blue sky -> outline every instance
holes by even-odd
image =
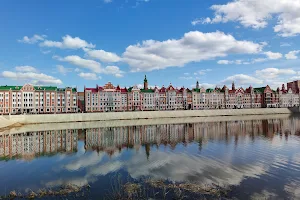
[[[212,0],[208,1],[196,0],[123,0],[60,1],[56,0],[48,1],[26,1],[4,0],[0,9],[1,42],[0,55],[0,85],[14,85],[28,83],[40,85],[77,86],[81,91],[84,85],[93,88],[96,84],[103,85],[109,81],[116,85],[127,86],[142,84],[145,73],[151,86],[169,85],[170,81],[174,86],[193,87],[197,79],[203,87],[210,87],[230,85],[233,80],[239,86],[264,86],[268,84],[275,88],[288,81],[300,79],[300,68],[299,64],[300,48],[299,36],[300,32],[300,0],[266,0],[262,2],[258,0]]]

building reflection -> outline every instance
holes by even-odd
[[[257,120],[241,121],[219,122],[191,123],[189,124],[177,124],[155,125],[123,127],[99,128],[90,128],[82,130],[67,129],[63,130],[42,131],[21,133],[3,133],[0,136],[0,157],[3,161],[17,158],[30,160],[36,157],[54,155],[58,153],[71,153],[77,151],[78,141],[83,141],[85,150],[90,151],[106,152],[110,156],[117,152],[128,148],[137,150],[144,148],[148,159],[150,153],[150,149],[154,147],[167,146],[171,149],[175,149],[178,144],[186,146],[190,143],[197,143],[200,151],[211,142],[222,142],[226,144],[234,143],[237,147],[241,142],[252,140],[254,142],[257,137],[263,137],[272,142],[273,138],[277,135],[282,139],[288,140],[291,135],[300,136],[300,122],[299,118],[289,118],[285,119]]]
[[[3,160],[8,160],[17,158],[21,158],[26,160],[30,160],[36,157],[45,156],[49,156],[54,155],[58,153],[71,153],[77,150],[78,130],[57,130],[55,131],[48,131],[30,132],[24,133],[4,134],[0,135],[0,158]]]
[[[291,135],[300,135],[300,122],[298,118],[293,118],[289,119],[256,120],[246,121],[220,122],[213,122],[190,124],[179,124],[157,125],[140,126],[130,127],[100,128],[85,129],[85,149],[90,150],[103,151],[110,155],[125,148],[133,148],[138,150],[144,145],[147,156],[150,150],[150,146],[168,146],[172,149],[175,149],[176,145],[181,144],[185,146],[192,142],[196,142],[199,143],[199,150],[210,141],[223,141],[227,144],[233,141],[236,146],[240,142],[251,140],[255,142],[255,138],[259,137],[263,137],[271,141],[277,135],[284,136],[286,140]]]

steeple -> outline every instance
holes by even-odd
[[[235,90],[235,84],[236,83],[232,82],[232,90]]]
[[[282,89],[283,93],[285,90],[285,86],[286,85],[282,84]]]
[[[199,89],[199,83],[197,79],[196,85],[196,89]]]
[[[148,81],[146,76],[145,74],[144,83],[144,89],[147,90],[148,88]]]

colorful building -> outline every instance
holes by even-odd
[[[26,84],[23,86],[0,86],[0,114],[12,114],[33,113],[37,114],[48,113],[66,113],[77,112],[77,89],[69,87],[65,88],[59,88],[52,86],[34,86],[30,84]]]
[[[299,93],[296,93],[297,90],[293,90],[292,87],[289,87],[286,91],[285,86],[283,83],[281,91],[279,88],[277,90],[279,94],[279,107],[290,107],[299,106]]]
[[[231,88],[224,86],[221,88],[213,88],[204,89],[203,87],[199,87],[199,82],[196,83],[196,87],[191,90],[183,87],[179,89],[174,87],[171,83],[168,87],[162,86],[161,88],[155,87],[149,89],[147,77],[145,75],[143,88],[139,88],[135,86],[127,88],[114,87],[110,82],[103,87],[89,88],[85,88],[85,99],[87,102],[85,106],[87,112],[122,111],[152,111],[175,110],[183,110],[224,109],[242,109],[259,108],[299,106],[299,94],[293,92],[291,87],[288,91],[284,89],[274,91],[267,85],[266,87],[254,88],[251,86],[245,89],[241,87],[240,88],[236,88],[233,82]],[[97,95],[100,95],[101,92],[104,97],[99,99]]]

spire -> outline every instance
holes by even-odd
[[[144,89],[147,90],[148,88],[148,81],[146,76],[145,74],[144,83]]]
[[[285,91],[285,86],[286,85],[282,84],[282,91]]]
[[[199,83],[197,79],[196,85],[196,89],[199,89]]]
[[[235,90],[235,84],[233,80],[232,85],[232,90]]]

